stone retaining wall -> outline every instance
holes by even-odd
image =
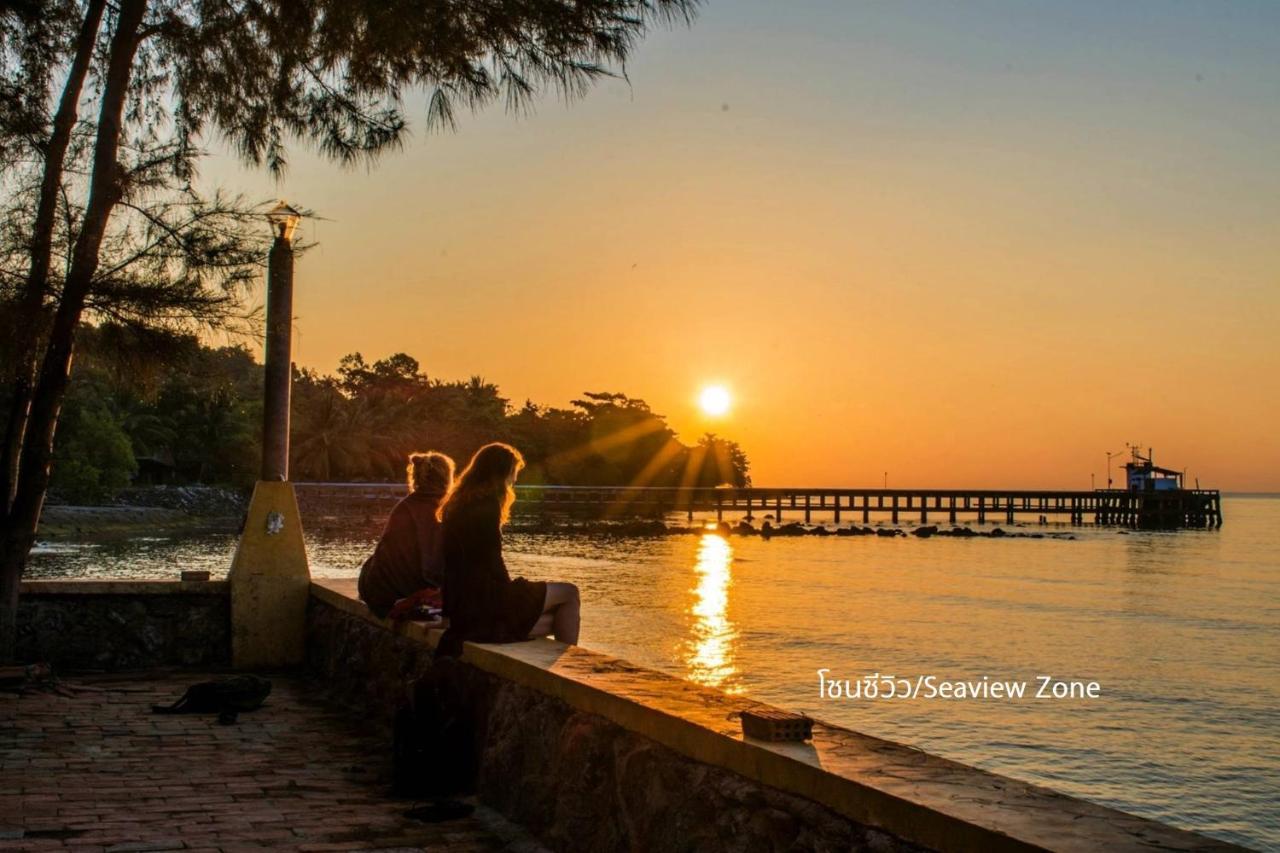
[[[34,581],[23,583],[18,615],[18,660],[48,662],[58,670],[132,670],[171,666],[220,667],[229,665],[230,611],[226,582],[183,583],[151,582]]]
[[[631,732],[601,716],[577,710],[564,701],[464,664],[454,669],[455,687],[473,716],[479,760],[477,792],[481,800],[538,837],[553,850],[592,853],[607,851],[913,851],[924,850],[878,830],[854,823],[817,803],[763,786],[730,771],[696,762],[650,739]],[[332,692],[332,697],[358,709],[371,721],[385,726],[404,699],[406,682],[431,670],[432,648],[412,625],[401,634],[312,598],[308,615],[307,670]]]

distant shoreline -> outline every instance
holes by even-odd
[[[217,487],[197,486],[193,487],[150,487],[128,490],[115,505],[93,506],[53,504],[45,506],[37,535],[38,541],[110,540],[154,533],[168,534],[237,533],[243,516],[243,499],[237,491]],[[1075,538],[1066,533],[1016,532],[999,527],[980,528],[951,525],[803,525],[791,522],[773,526],[774,537],[879,535],[883,537],[921,535],[916,531],[933,528],[933,533],[924,535],[996,538]],[[589,536],[652,536],[693,535],[707,532],[710,522],[683,524],[641,519],[612,521],[536,520],[522,514],[518,505],[511,530],[517,533],[558,533]],[[369,525],[360,522],[338,525],[319,523],[308,525],[313,531],[328,533],[364,529],[376,536],[382,524]],[[1238,499],[1280,499],[1280,492],[1225,492],[1223,497]],[[761,535],[760,527],[725,524],[728,535]]]
[[[85,539],[107,539],[126,538],[149,533],[179,533],[236,532],[240,525],[240,516],[191,514],[178,510],[159,507],[125,506],[81,506],[55,505],[43,509],[36,541],[55,541],[60,542]]]

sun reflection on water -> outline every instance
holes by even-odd
[[[737,683],[737,669],[735,663],[735,642],[738,636],[738,628],[727,618],[728,592],[732,580],[731,571],[733,550],[728,540],[718,535],[704,534],[700,540],[695,569],[699,583],[694,590],[695,600],[690,612],[695,617],[686,662],[689,678],[698,683],[719,688],[730,693],[738,693],[743,690]]]

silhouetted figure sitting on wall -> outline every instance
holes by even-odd
[[[512,642],[553,634],[558,641],[577,644],[580,620],[580,601],[577,587],[570,583],[536,582],[509,576],[502,554],[502,527],[506,523],[515,495],[513,485],[525,461],[514,447],[494,442],[477,450],[441,510],[444,565],[444,614],[449,620],[449,628],[438,650],[441,655],[458,655],[463,641]]]
[[[438,511],[453,482],[454,463],[447,455],[433,451],[410,454],[407,470],[410,493],[394,507],[374,552],[361,567],[358,585],[359,596],[375,614],[385,617],[398,600],[425,593],[424,600],[433,592],[437,593],[443,581],[443,569]]]

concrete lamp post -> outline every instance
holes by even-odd
[[[303,659],[306,605],[310,583],[309,568],[295,494],[288,477],[291,381],[291,338],[294,255],[293,239],[301,214],[282,201],[266,214],[274,236],[268,266],[261,479],[256,484],[229,576],[231,593],[232,663],[236,668],[251,669],[298,665]]]
[[[288,481],[291,384],[291,337],[294,258],[292,241],[301,215],[282,201],[266,214],[275,238],[268,259],[268,284],[265,351],[262,470],[260,479],[264,481]]]

